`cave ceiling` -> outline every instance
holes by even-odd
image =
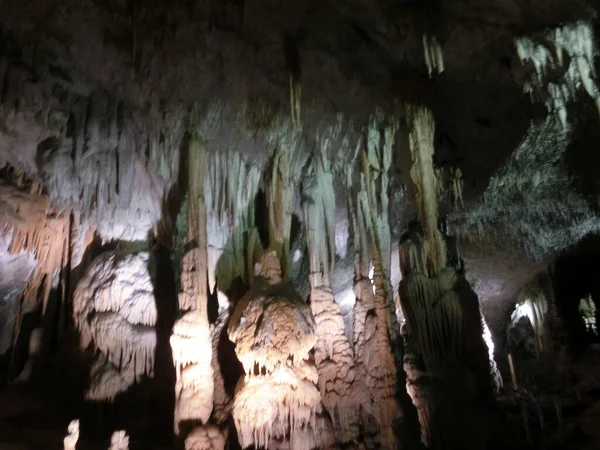
[[[177,158],[168,154],[177,151],[186,129],[196,120],[210,152],[238,151],[261,167],[272,150],[273,140],[265,126],[277,114],[290,114],[290,73],[300,81],[303,130],[294,144],[307,152],[324,125],[344,116],[344,133],[356,135],[377,107],[389,114],[399,113],[404,103],[424,103],[433,109],[436,122],[436,162],[439,167],[460,167],[464,177],[464,207],[454,213],[446,206],[448,229],[459,237],[469,276],[481,299],[512,300],[521,286],[556,255],[600,227],[595,176],[598,116],[591,101],[584,97],[571,109],[576,130],[567,138],[557,134],[552,124],[546,123],[544,105],[533,104],[522,88],[527,74],[515,50],[514,39],[576,20],[594,20],[598,2],[545,0],[384,1],[352,0],[343,1],[235,0],[191,1],[60,0],[0,1],[0,161],[33,178],[41,178],[53,201],[60,207],[86,202],[82,196],[69,196],[67,190],[83,179],[81,165],[60,163],[77,151],[79,127],[84,140],[111,140],[109,110],[131,121],[134,141],[147,139],[146,158],[153,161],[146,175],[132,182],[145,188],[129,194],[136,206],[136,222],[151,227],[162,204],[144,193],[153,189],[165,196],[177,179]],[[392,232],[396,241],[416,212],[399,191],[407,175],[403,145],[398,145],[390,186]],[[445,70],[430,79],[424,59],[422,34],[435,35],[443,48]],[[145,233],[127,228],[128,207],[118,205],[104,234],[108,238],[138,239]],[[66,137],[72,140],[67,149],[44,153],[39,144]],[[118,194],[122,199],[128,174],[120,174]],[[157,157],[150,142],[155,138],[166,150]]]

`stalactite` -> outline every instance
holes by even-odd
[[[75,325],[80,333],[80,347],[85,350],[92,342],[101,354],[92,366],[91,385],[85,396],[92,400],[114,400],[116,395],[126,390],[143,376],[153,374],[156,343],[156,331],[154,327],[157,319],[157,313],[152,282],[148,270],[149,253],[145,252],[127,255],[121,255],[115,252],[107,252],[95,259],[78,284],[73,297],[73,313]]]
[[[491,375],[495,392],[498,393],[503,386],[503,380],[500,372],[497,366],[494,354],[495,348],[493,341],[491,332],[488,326],[483,314],[481,314],[481,321],[482,325],[483,333],[482,337],[485,343],[488,350],[488,355],[490,370]]]
[[[294,174],[291,170],[290,163],[290,156],[286,149],[278,149],[274,154],[270,179],[270,184],[267,191],[269,220],[269,247],[278,253],[281,262],[284,279],[286,279],[290,262],[289,252],[292,212],[292,204],[295,188],[298,180],[294,180]]]
[[[199,425],[206,424],[212,412],[214,383],[212,365],[212,346],[207,312],[208,292],[207,220],[205,198],[206,149],[199,136],[193,134],[190,138],[188,145],[187,238],[189,249],[182,259],[181,291],[179,295],[180,310],[187,311],[175,324],[170,340],[177,377],[175,389],[176,398],[174,423],[176,435],[184,431],[180,427],[183,422],[195,422]]]
[[[290,74],[290,113],[292,124],[296,127],[301,127],[301,85],[296,78],[294,74]]]
[[[436,37],[424,34],[422,39],[423,41],[424,56],[430,79],[435,71],[440,75],[444,70],[444,62],[442,49]]]
[[[77,443],[79,439],[80,429],[79,420],[74,420],[69,423],[68,430],[68,435],[63,439],[64,450],[76,450]]]
[[[324,448],[328,445],[331,435],[330,424],[322,414],[321,396],[316,386],[318,374],[309,354],[315,342],[315,322],[308,306],[290,286],[282,280],[281,266],[276,251],[268,251],[263,254],[260,266],[260,274],[249,293],[237,304],[228,329],[229,338],[236,344],[236,352],[246,371],[246,376],[237,384],[234,398],[233,413],[240,442],[243,448],[253,445],[259,448],[278,448],[281,444],[285,448],[311,449]]]

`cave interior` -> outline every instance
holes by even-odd
[[[0,449],[371,450],[600,449],[600,151],[600,78],[597,73],[600,0],[113,0],[0,0]]]

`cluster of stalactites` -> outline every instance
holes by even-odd
[[[444,65],[443,52],[440,44],[435,36],[429,36],[425,33],[423,36],[423,42],[424,56],[430,79],[436,71],[440,75],[444,70]]]
[[[532,101],[544,101],[549,113],[554,114],[556,119],[566,132],[570,129],[567,111],[567,104],[575,100],[576,94],[583,88],[594,101],[600,115],[600,90],[597,84],[597,76],[594,65],[594,59],[597,54],[597,50],[591,24],[584,22],[576,22],[548,31],[538,39],[526,37],[517,38],[515,42],[518,55],[522,62],[531,62],[536,70],[525,84],[524,91],[530,93]]]
[[[303,201],[304,216],[307,226],[307,239],[309,252],[309,266],[311,274],[311,283],[316,286],[328,283],[328,277],[333,267],[335,259],[335,224],[334,220],[335,202],[335,195],[333,187],[333,175],[327,157],[317,152],[304,180],[303,187],[303,196],[311,201]]]
[[[207,216],[208,272],[209,287],[212,293],[217,289],[222,292],[228,291],[234,279],[239,276],[246,281],[251,281],[253,264],[262,249],[258,232],[254,225],[254,201],[261,179],[261,168],[251,163],[238,152],[224,152],[212,152],[207,158],[207,166],[204,187]]]
[[[15,173],[16,183],[0,182],[0,231],[4,234],[11,234],[11,240],[8,250],[12,255],[23,251],[35,257],[37,264],[27,283],[23,297],[25,302],[37,303],[38,298],[44,312],[50,294],[56,271],[65,268],[69,259],[69,253],[71,246],[75,249],[80,242],[70,242],[71,233],[70,226],[70,220],[68,212],[60,212],[51,207],[48,197],[41,192],[41,187],[34,182],[30,188],[26,188],[24,178],[21,174]]]
[[[134,383],[144,376],[153,374],[156,343],[156,331],[154,327],[157,319],[157,313],[153,287],[148,268],[149,253],[143,252],[123,256],[115,252],[108,252],[94,260],[78,284],[73,296],[73,306],[74,322],[80,334],[80,347],[85,348],[92,342],[101,353],[92,367],[91,384],[86,396],[93,400],[114,400],[116,395],[126,390]]]

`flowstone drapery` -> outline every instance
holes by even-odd
[[[408,107],[407,114],[410,130],[409,138],[412,163],[410,174],[415,188],[420,226],[408,232],[401,240],[400,264],[404,277],[399,288],[402,307],[406,318],[406,350],[404,365],[407,376],[407,389],[418,411],[423,444],[432,449],[453,448],[475,449],[484,447],[492,434],[490,427],[494,420],[490,418],[489,411],[494,411],[488,355],[482,337],[483,332],[478,300],[461,273],[453,266],[459,259],[456,249],[447,246],[445,238],[438,228],[438,212],[432,156],[434,152],[433,142],[434,124],[431,112],[423,107]],[[487,414],[482,414],[488,408]]]
[[[260,272],[251,289],[237,304],[228,328],[229,337],[236,346],[236,352],[247,374],[236,386],[232,413],[238,433],[239,441],[243,448],[253,445],[258,448],[288,448],[307,450],[328,447],[332,437],[330,421],[322,414],[321,396],[316,386],[318,375],[309,353],[315,342],[315,322],[308,306],[287,282],[282,281],[281,266],[276,251],[266,251],[261,259]]]
[[[77,286],[73,298],[73,313],[75,325],[80,333],[80,345],[83,350],[92,344],[101,352],[92,367],[90,387],[85,396],[89,399],[99,401],[113,401],[118,394],[123,392],[146,375],[153,376],[156,345],[156,329],[157,312],[153,286],[148,269],[149,253],[143,252],[126,255],[114,251],[103,253],[94,260]]]

